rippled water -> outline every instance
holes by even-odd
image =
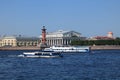
[[[0,80],[120,80],[120,50],[96,50],[98,51],[93,51],[90,53],[64,53],[63,56],[65,57],[61,58],[28,58],[18,57],[18,55],[26,51],[0,51]]]

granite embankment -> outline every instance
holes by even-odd
[[[0,50],[40,50],[40,47],[1,47]]]
[[[112,50],[115,49],[113,50],[120,49],[120,45],[103,45],[101,46],[91,46],[91,50],[110,50],[110,49]]]
[[[40,47],[1,47],[0,50],[40,50]],[[101,45],[103,46],[91,46],[91,50],[106,50],[104,49],[108,50],[113,49],[111,50],[115,49],[119,49],[120,51],[120,46],[115,45],[111,46],[105,45]]]

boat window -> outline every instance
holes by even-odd
[[[50,54],[44,54],[42,55],[50,56]]]
[[[36,54],[34,55],[43,55],[38,53]]]
[[[51,55],[60,55],[60,53],[54,53]]]

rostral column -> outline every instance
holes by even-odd
[[[44,25],[42,29],[41,28],[42,32],[42,40],[40,46],[41,50],[42,49],[47,47],[46,38],[46,30]]]

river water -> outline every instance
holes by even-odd
[[[61,58],[32,58],[18,57],[19,53],[20,54],[27,51],[0,51],[0,80],[120,80],[120,50],[95,50],[97,51],[93,51],[90,53],[63,53],[63,57]]]

